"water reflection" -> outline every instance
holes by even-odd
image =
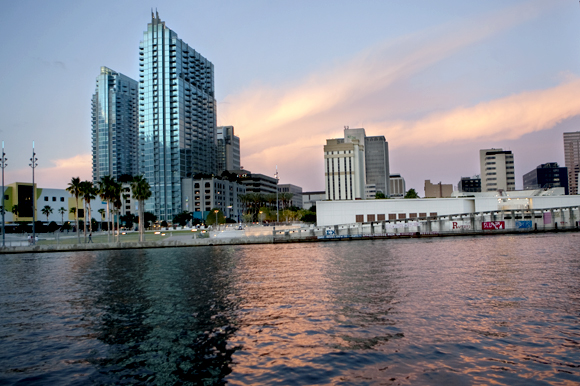
[[[557,235],[456,238],[421,240],[383,240],[351,242],[199,248],[34,255],[11,255],[0,258],[0,383],[73,384],[327,384],[360,385],[389,384],[570,384],[580,382],[580,333],[580,237],[574,233]]]

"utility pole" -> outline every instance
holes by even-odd
[[[2,141],[2,154],[0,159],[2,171],[2,246],[4,249],[5,245],[5,203],[4,182],[4,170],[7,165],[6,160],[7,162],[7,158],[5,157],[4,146],[4,141]]]
[[[279,178],[278,174],[277,165],[276,166],[276,171],[275,175],[276,181],[276,197],[277,215],[277,223],[279,223],[279,209],[278,192],[278,184]]]
[[[32,156],[30,159],[31,163],[29,165],[32,169],[32,211],[33,225],[33,229],[32,244],[35,244],[36,240],[35,229],[35,202],[36,198],[35,189],[35,179],[34,181],[35,175],[35,168],[39,165],[35,162],[39,159],[36,158],[36,154],[34,148],[34,142],[33,140],[32,152]]]

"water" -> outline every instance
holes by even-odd
[[[0,384],[105,384],[360,385],[488,385],[563,385],[580,383],[580,235],[571,233],[535,236],[510,236],[366,241],[48,254],[0,255]]]

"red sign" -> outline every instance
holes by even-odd
[[[493,221],[489,222],[482,222],[482,229],[485,230],[492,230],[505,229],[505,222],[503,221]]]

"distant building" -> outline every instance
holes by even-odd
[[[186,210],[193,213],[194,218],[205,219],[212,209],[216,208],[222,211],[227,218],[231,218],[239,222],[244,209],[243,204],[240,199],[241,195],[246,194],[246,187],[242,184],[232,181],[215,177],[205,179],[195,179],[187,178],[182,180],[182,207]]]
[[[425,198],[443,198],[450,197],[453,192],[453,185],[449,184],[443,184],[440,182],[437,184],[432,184],[429,180],[425,180]]]
[[[277,185],[278,181],[276,178],[257,173],[253,173],[247,170],[233,170],[229,172],[237,174],[246,188],[246,192],[249,193],[270,194],[271,193],[275,194],[277,190]]]
[[[290,193],[294,196],[285,204],[288,206],[295,206],[299,208],[303,208],[302,191],[302,187],[290,184],[279,184],[278,187],[278,193]]]
[[[172,221],[174,216],[182,212],[182,179],[200,173],[217,174],[216,113],[216,104],[214,92],[214,65],[178,37],[177,33],[168,28],[157,14],[153,14],[139,47],[139,119],[139,170],[151,186],[152,196],[145,203],[145,210],[154,213],[160,221]]]
[[[108,175],[117,179],[124,174],[133,176],[138,174],[138,129],[139,125],[138,112],[138,82],[124,75],[102,66],[96,80],[96,89],[92,99],[92,178],[94,183],[101,180],[101,178]]]
[[[482,149],[480,152],[480,166],[481,188],[481,192],[490,191],[495,191],[499,190],[508,191],[515,191],[515,181],[514,158],[511,151],[504,151],[501,149]]]
[[[535,169],[523,175],[524,190],[541,189],[545,189],[557,187],[565,187],[565,194],[569,194],[568,177],[568,172],[566,167],[559,167],[558,163],[554,162],[542,164]]]
[[[579,193],[578,184],[578,178],[580,171],[580,131],[576,132],[563,133],[564,145],[565,166],[566,166],[568,174],[568,180],[569,194],[574,195]]]
[[[336,139],[328,139],[324,149],[326,200],[347,200],[364,199],[365,180],[364,157],[364,147],[358,139],[352,139],[346,144],[344,140]]]
[[[303,204],[302,208],[305,209],[310,209],[311,207],[316,205],[316,201],[322,201],[326,199],[326,192],[324,191],[312,191],[308,192],[303,192],[302,196]]]
[[[377,190],[376,185],[372,184],[369,184],[365,185],[365,199],[374,199],[376,198]]]
[[[463,192],[481,192],[481,179],[479,175],[477,175],[473,177],[461,177],[461,179],[458,184],[458,191]]]
[[[240,157],[240,138],[234,135],[234,126],[219,126],[217,129],[217,167],[219,175],[220,173],[226,170],[239,170],[241,166]]]
[[[406,186],[404,178],[401,175],[397,173],[398,174],[390,174],[390,187],[391,197],[393,198],[404,197],[406,193]]]

